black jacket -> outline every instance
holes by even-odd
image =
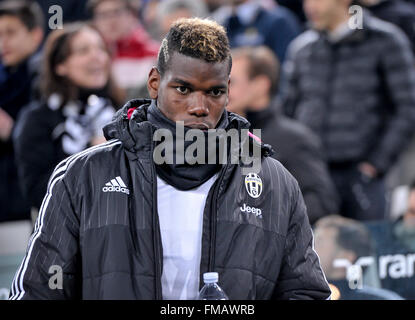
[[[325,34],[311,30],[302,34],[291,43],[287,60],[284,66],[286,82],[282,93],[285,111],[311,128],[320,137],[329,162],[352,162],[367,161],[376,167],[381,174],[386,172],[391,166],[410,139],[415,127],[415,62],[408,39],[400,29],[393,25],[370,16],[370,12],[364,12],[363,29],[357,29],[337,43],[330,42]]]
[[[136,100],[131,102],[118,113],[118,118],[104,129],[109,142],[70,157],[58,165],[50,179],[47,193],[25,258],[18,271],[11,289],[11,299],[162,299],[161,282],[163,254],[157,211],[157,191],[155,167],[152,156],[154,126],[145,119],[149,101]],[[219,272],[222,286],[230,299],[323,299],[329,298],[330,292],[313,247],[313,238],[301,193],[295,180],[278,161],[264,156],[259,174],[263,182],[262,193],[258,198],[251,198],[247,193],[240,165],[224,165],[217,180],[209,192],[204,212],[200,274],[213,270]],[[49,290],[48,282],[51,275],[48,271],[51,265],[61,266],[63,273],[62,289]],[[103,188],[110,180],[120,176],[129,192],[103,192]],[[262,209],[262,217],[242,212],[240,208],[244,204]],[[246,120],[231,114],[228,119],[237,129],[247,125]],[[129,121],[126,110],[140,105]],[[171,214],[180,214],[173,209]]]
[[[85,93],[79,100],[70,102],[61,107],[53,103],[34,101],[23,109],[16,123],[13,138],[15,149],[15,157],[22,189],[32,207],[39,209],[46,191],[48,180],[56,165],[65,158],[90,146],[90,139],[95,134],[102,134],[102,126],[110,121],[115,111],[110,102],[106,98],[100,97],[98,101],[102,103],[96,108],[87,104],[89,93]],[[93,116],[88,116],[89,108],[97,114]]]
[[[281,162],[290,173],[297,179],[304,198],[310,223],[313,224],[321,217],[332,214],[337,214],[339,209],[339,201],[336,189],[331,179],[324,157],[320,141],[316,135],[309,129],[297,121],[288,118],[281,114],[279,106],[274,102],[270,107],[263,111],[259,112],[248,112],[247,117],[252,129],[261,129],[261,138],[263,142],[271,145],[275,151],[273,157]]]
[[[393,23],[399,27],[404,31],[411,43],[413,51],[415,50],[415,26],[414,28],[415,20],[415,4],[406,2],[403,0],[383,0],[377,4],[367,7],[374,15],[383,20]]]
[[[23,107],[33,98],[35,85],[38,74],[38,66],[40,61],[41,55],[38,53],[31,56],[17,66],[13,67],[5,67],[0,63],[0,107],[15,121]],[[30,219],[30,207],[28,202],[23,195],[23,192],[19,183],[17,169],[15,162],[14,149],[11,136],[8,141],[0,141],[0,222],[4,221],[26,219]]]

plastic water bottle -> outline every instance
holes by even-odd
[[[217,272],[209,272],[203,274],[203,279],[205,284],[202,288],[199,293],[198,300],[229,300],[229,299],[223,290],[219,287],[218,283],[219,277]]]

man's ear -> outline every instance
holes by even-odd
[[[157,99],[158,95],[159,85],[160,87],[161,76],[157,68],[155,67],[153,67],[150,72],[148,77],[147,86],[148,91],[151,99]]]
[[[231,78],[229,75],[228,82],[227,92],[226,103],[226,107],[229,103],[230,87],[231,83]]]
[[[254,90],[259,93],[263,94],[265,93],[266,94],[270,92],[271,90],[271,82],[269,78],[267,76],[263,75],[259,75],[252,79],[252,83],[254,83]]]

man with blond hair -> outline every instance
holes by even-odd
[[[220,285],[231,299],[328,299],[330,292],[313,246],[313,238],[301,192],[296,181],[279,162],[269,157],[270,148],[249,137],[246,131],[249,123],[244,119],[226,111],[232,61],[225,29],[214,22],[195,18],[179,20],[173,24],[160,49],[157,66],[151,69],[147,83],[151,100],[131,100],[120,110],[115,120],[103,129],[108,142],[71,157],[59,164],[50,178],[49,185],[27,253],[15,277],[11,291],[12,299],[196,299],[202,283],[202,275],[207,272],[218,272]],[[224,147],[231,152],[225,163],[215,161],[205,162],[206,149],[220,149],[219,142],[203,139],[213,133],[224,134],[232,130],[238,133],[242,142]],[[238,148],[246,143],[259,152],[260,167],[258,171],[230,161],[230,156],[240,156]],[[178,127],[204,141],[195,151],[200,156],[195,163],[187,156],[193,145],[179,138]],[[176,160],[159,162],[155,152],[167,141],[168,134],[174,138],[164,157]],[[61,282],[50,284],[49,268],[62,275]],[[161,132],[168,133],[163,141],[157,138]]]

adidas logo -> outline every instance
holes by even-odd
[[[128,196],[130,192],[129,190],[119,175],[115,179],[111,179],[111,181],[105,184],[105,185],[102,189],[103,192],[121,192],[127,194]]]

